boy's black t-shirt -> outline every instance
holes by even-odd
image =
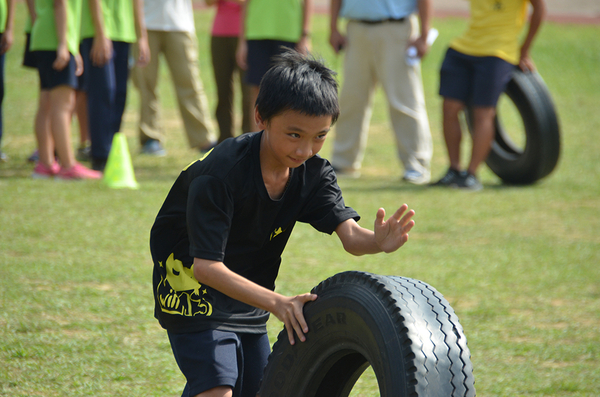
[[[261,174],[259,154],[262,133],[258,132],[227,140],[218,146],[202,159],[188,166],[178,177],[158,214],[151,231],[150,245],[154,264],[153,281],[155,301],[155,316],[163,327],[172,332],[180,333],[216,329],[235,332],[258,333],[266,332],[266,323],[269,313],[240,302],[196,281],[192,268],[194,257],[222,262],[231,270],[264,287],[273,290],[281,261],[281,256],[296,221],[308,223],[321,232],[332,234],[340,223],[350,218],[359,219],[358,214],[351,208],[345,206],[333,169],[328,161],[318,156],[313,157],[297,168],[293,169],[288,186],[280,200],[272,200],[267,193]]]

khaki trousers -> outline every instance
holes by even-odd
[[[163,54],[171,74],[183,123],[190,147],[195,148],[200,148],[216,141],[216,134],[210,114],[208,103],[199,72],[198,61],[197,38],[193,33],[187,32],[153,31],[148,30],[148,39],[151,55],[151,61],[146,67],[134,67],[134,81],[140,92],[140,100],[141,104],[139,128],[140,141],[142,145],[151,138],[164,142],[165,136],[159,124],[159,105],[156,91],[157,87],[159,71],[159,54]]]
[[[347,41],[344,65],[344,79],[340,97],[341,114],[337,122],[331,161],[334,167],[344,170],[353,171],[359,170],[364,156],[372,110],[373,96],[377,83],[381,84],[387,98],[391,122],[395,137],[398,155],[405,169],[429,173],[432,150],[432,142],[428,118],[426,112],[420,65],[408,66],[405,61],[405,54],[409,38],[417,35],[418,25],[417,17],[413,15],[402,22],[388,22],[372,25],[349,20],[347,28]]]

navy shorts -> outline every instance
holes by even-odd
[[[442,64],[440,72],[440,82],[439,93],[442,97],[456,99],[470,106],[495,107],[500,96],[504,92],[506,85],[510,80],[515,67],[516,66],[500,58],[491,56],[481,57],[467,55],[449,48]]]
[[[267,334],[245,334],[215,330],[207,330],[202,332],[178,334],[169,332],[169,338],[176,361],[187,382],[181,397],[190,397],[219,386],[232,386],[234,397],[256,397],[270,351],[270,344]]]
[[[77,68],[74,56],[70,53],[70,60],[68,65],[63,70],[59,71],[55,70],[52,66],[56,58],[56,51],[34,51],[33,54],[34,54],[40,78],[40,86],[42,90],[49,90],[57,87],[61,85],[66,85],[77,90],[78,84],[78,79],[76,75],[76,70]]]
[[[33,69],[37,68],[37,65],[35,57],[31,51],[29,50],[31,38],[31,34],[30,33],[26,33],[26,42],[24,48],[23,60],[22,65],[26,67],[35,68]]]
[[[297,43],[277,40],[247,40],[247,65],[246,84],[259,86],[262,78],[272,65],[272,58],[277,55],[282,54],[285,48],[294,49]]]

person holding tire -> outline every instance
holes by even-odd
[[[545,0],[471,0],[471,20],[466,32],[451,42],[441,67],[439,92],[443,99],[443,131],[450,164],[447,173],[432,185],[452,187],[476,191],[484,188],[475,175],[479,166],[488,156],[494,139],[496,108],[497,102],[506,85],[509,81],[515,65],[526,71],[535,71],[535,66],[530,56],[530,48],[544,18],[546,11]],[[467,169],[462,171],[460,161],[460,147],[462,134],[459,115],[466,105],[472,107],[473,139],[471,158]],[[533,9],[531,15],[527,34],[519,49],[519,36],[526,19],[529,2]]]
[[[270,352],[266,323],[271,312],[284,323],[289,342],[304,341],[309,330],[303,314],[303,304],[317,299],[317,295],[309,293],[289,297],[274,292],[281,256],[296,222],[308,223],[321,232],[338,235],[346,252],[357,255],[397,251],[408,239],[408,233],[414,225],[413,212],[405,203],[386,221],[384,208],[378,209],[373,231],[358,225],[359,215],[345,204],[330,163],[317,155],[339,113],[336,82],[332,71],[313,58],[289,50],[278,57],[261,82],[255,110],[255,120],[262,130],[223,141],[199,160],[185,168],[175,182],[157,216],[151,231],[150,246],[154,264],[153,285],[155,300],[155,317],[167,332],[176,361],[187,381],[182,396],[255,396]]]

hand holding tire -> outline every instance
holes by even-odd
[[[291,345],[295,345],[294,331],[302,343],[306,340],[305,334],[309,331],[307,322],[304,317],[303,310],[304,304],[317,299],[317,295],[308,293],[291,297],[282,296],[279,302],[276,303],[276,307],[272,313],[281,321],[283,322]]]

